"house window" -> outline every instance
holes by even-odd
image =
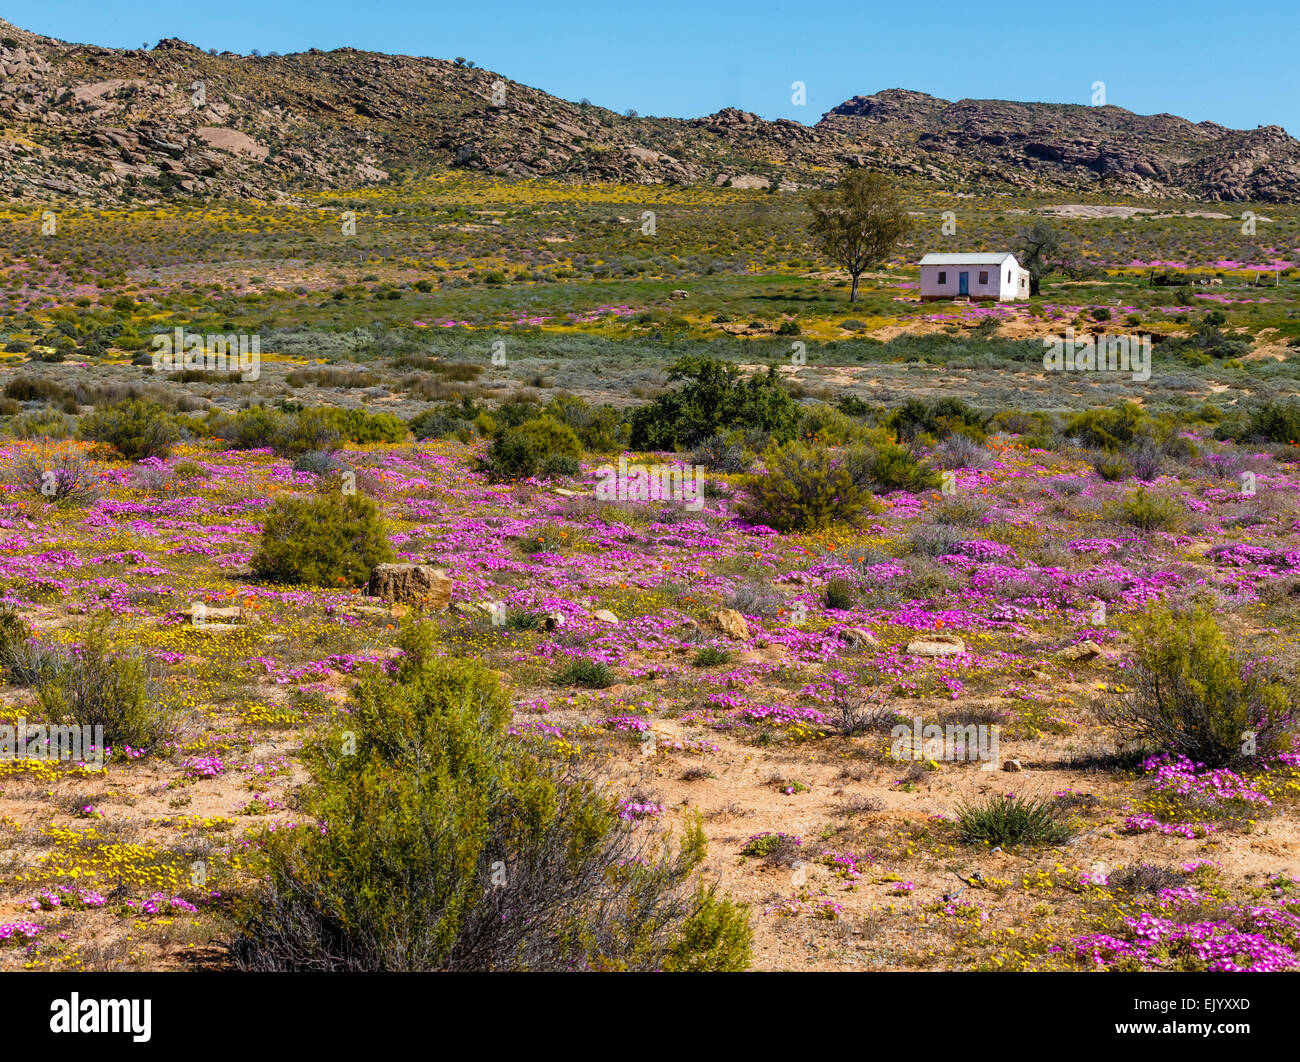
[[[1010,271],[1009,269],[1007,279],[1007,283],[1011,283],[1012,279],[1012,275]]]
[[[988,281],[988,271],[981,271],[979,275],[979,283],[982,285],[987,285]]]
[[[939,271],[938,274],[937,282],[940,286],[946,284],[946,271]]]

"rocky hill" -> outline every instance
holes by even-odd
[[[461,61],[384,55],[349,49],[263,56],[205,53],[181,40],[165,39],[149,50],[121,50],[74,44],[36,35],[0,21],[0,197],[44,200],[65,197],[101,202],[199,195],[276,198],[313,188],[351,188],[453,166],[513,176],[791,188],[823,183],[844,167],[867,166],[959,187],[1113,192],[1147,197],[1279,202],[1300,201],[1300,144],[1275,125],[1244,132],[1167,115],[1141,116],[1118,108],[981,100],[944,101],[921,93],[891,90],[847,101],[810,126],[786,120],[770,121],[733,109],[690,120],[626,116],[583,102],[568,102]]]

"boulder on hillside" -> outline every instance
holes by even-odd
[[[967,652],[963,639],[955,635],[943,633],[933,633],[924,635],[908,643],[906,650],[909,655],[924,657],[934,657],[958,654]]]
[[[377,566],[371,573],[367,588],[368,595],[397,603],[421,604],[429,609],[440,610],[449,607],[453,582],[443,571],[428,565],[408,563],[385,563]]]
[[[724,634],[733,639],[745,641],[749,639],[750,633],[745,617],[734,609],[722,609],[714,614],[713,620],[716,625]]]

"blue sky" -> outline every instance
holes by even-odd
[[[168,0],[8,0],[2,17],[24,28],[68,40],[125,48],[177,36],[206,49],[284,52],[341,47],[468,60],[556,95],[647,115],[695,117],[729,106],[809,123],[849,97],[899,86],[942,97],[1090,103],[1094,81],[1105,82],[1107,102],[1141,113],[1165,112],[1240,128],[1277,124],[1300,137],[1300,94],[1294,87],[1300,59],[1300,0],[1260,0],[1239,4],[1193,0],[1099,0],[996,5],[946,0],[896,0],[817,5],[788,0],[665,0],[628,6],[619,1],[507,0],[396,2],[389,0],[231,0],[189,4]],[[793,81],[806,84],[806,105],[791,103]]]

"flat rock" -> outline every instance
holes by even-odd
[[[1068,646],[1058,651],[1054,654],[1057,659],[1069,662],[1082,662],[1092,660],[1101,654],[1102,649],[1095,641],[1085,640],[1074,645]]]
[[[603,609],[593,613],[593,618],[602,622],[613,625],[620,623],[619,617],[610,611]]]
[[[744,616],[734,609],[723,609],[713,614],[713,621],[724,634],[731,638],[739,640],[748,640],[750,636],[748,625]]]
[[[955,635],[942,633],[924,635],[908,643],[906,651],[909,655],[924,657],[935,657],[958,654],[966,652],[966,647],[963,639]]]
[[[405,563],[379,564],[371,574],[367,588],[368,595],[389,601],[423,605],[427,608],[438,610],[449,607],[453,581],[441,570],[428,565]]]
[[[879,646],[879,640],[875,634],[869,630],[856,627],[845,627],[838,631],[837,637],[851,648],[864,647],[874,648]]]

